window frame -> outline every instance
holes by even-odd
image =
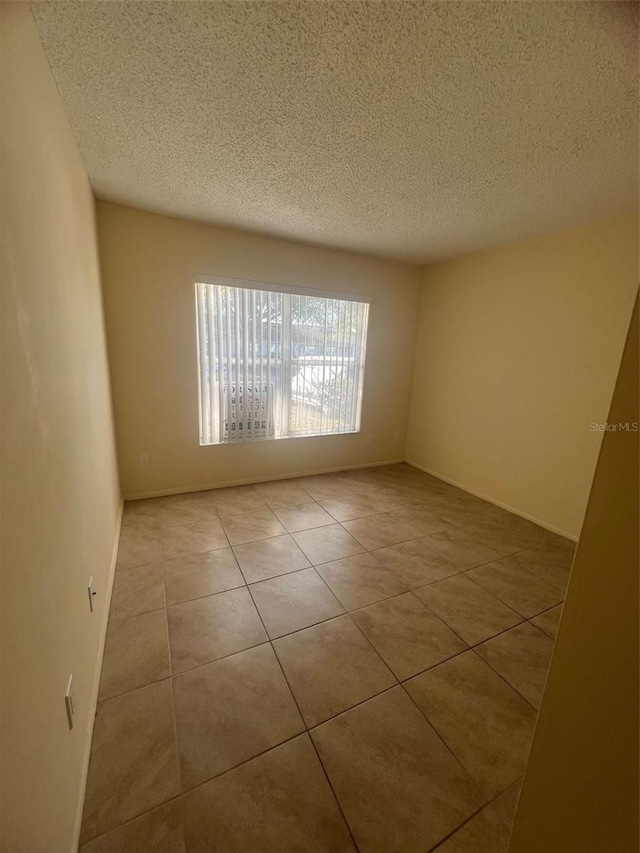
[[[199,444],[203,447],[300,438],[323,437],[354,435],[360,433],[364,390],[364,382],[368,337],[369,312],[372,301],[371,296],[287,284],[224,276],[197,274],[194,280],[196,331],[196,354],[198,378],[198,402]],[[203,426],[203,399],[205,381],[208,385],[208,393],[211,394],[212,381],[206,378],[202,365],[202,351],[201,337],[204,332],[204,323],[199,304],[199,285],[210,285],[288,295],[292,297],[299,296],[351,302],[358,305],[358,332],[360,343],[356,350],[357,354],[355,368],[358,374],[358,386],[353,405],[355,409],[355,428],[341,431],[309,433],[291,430],[290,408],[292,401],[291,376],[292,346],[291,338],[292,320],[282,324],[283,332],[281,362],[283,380],[281,393],[288,387],[288,393],[284,394],[287,430],[285,434],[269,436],[254,436],[235,440],[224,439],[218,434],[218,440],[207,441],[205,432],[213,433],[210,427],[206,430]],[[289,376],[288,386],[284,380],[284,376]],[[284,410],[280,416],[284,421]],[[283,309],[287,301],[283,299]],[[274,415],[274,434],[276,428]],[[280,428],[285,428],[282,422]]]

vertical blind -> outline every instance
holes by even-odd
[[[200,441],[202,445],[243,441],[355,432],[359,431],[368,311],[368,303],[346,299],[208,283],[196,283],[200,417]]]

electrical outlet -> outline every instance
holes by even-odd
[[[65,695],[65,703],[68,721],[69,729],[72,729],[74,724],[75,706],[73,680],[73,675],[70,674],[67,689]]]
[[[88,584],[88,594],[90,611],[93,612],[94,608],[94,597],[98,594],[94,586],[93,577],[91,577]]]
[[[401,435],[400,431],[396,431],[394,434],[394,441],[400,441],[401,437]]]
[[[374,434],[370,433],[366,435],[366,439],[365,441],[366,445],[372,445],[374,442]]]
[[[140,467],[149,467],[150,465],[150,454],[146,453],[139,455],[139,463]]]

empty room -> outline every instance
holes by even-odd
[[[638,281],[639,277],[638,4],[634,2],[299,0],[4,2],[0,2],[1,468],[0,850],[10,853],[638,853]]]

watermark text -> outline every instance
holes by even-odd
[[[614,423],[607,423],[609,422],[599,423],[592,422],[588,425],[591,432],[620,432],[624,431],[629,432],[638,432],[639,428],[638,422]]]

